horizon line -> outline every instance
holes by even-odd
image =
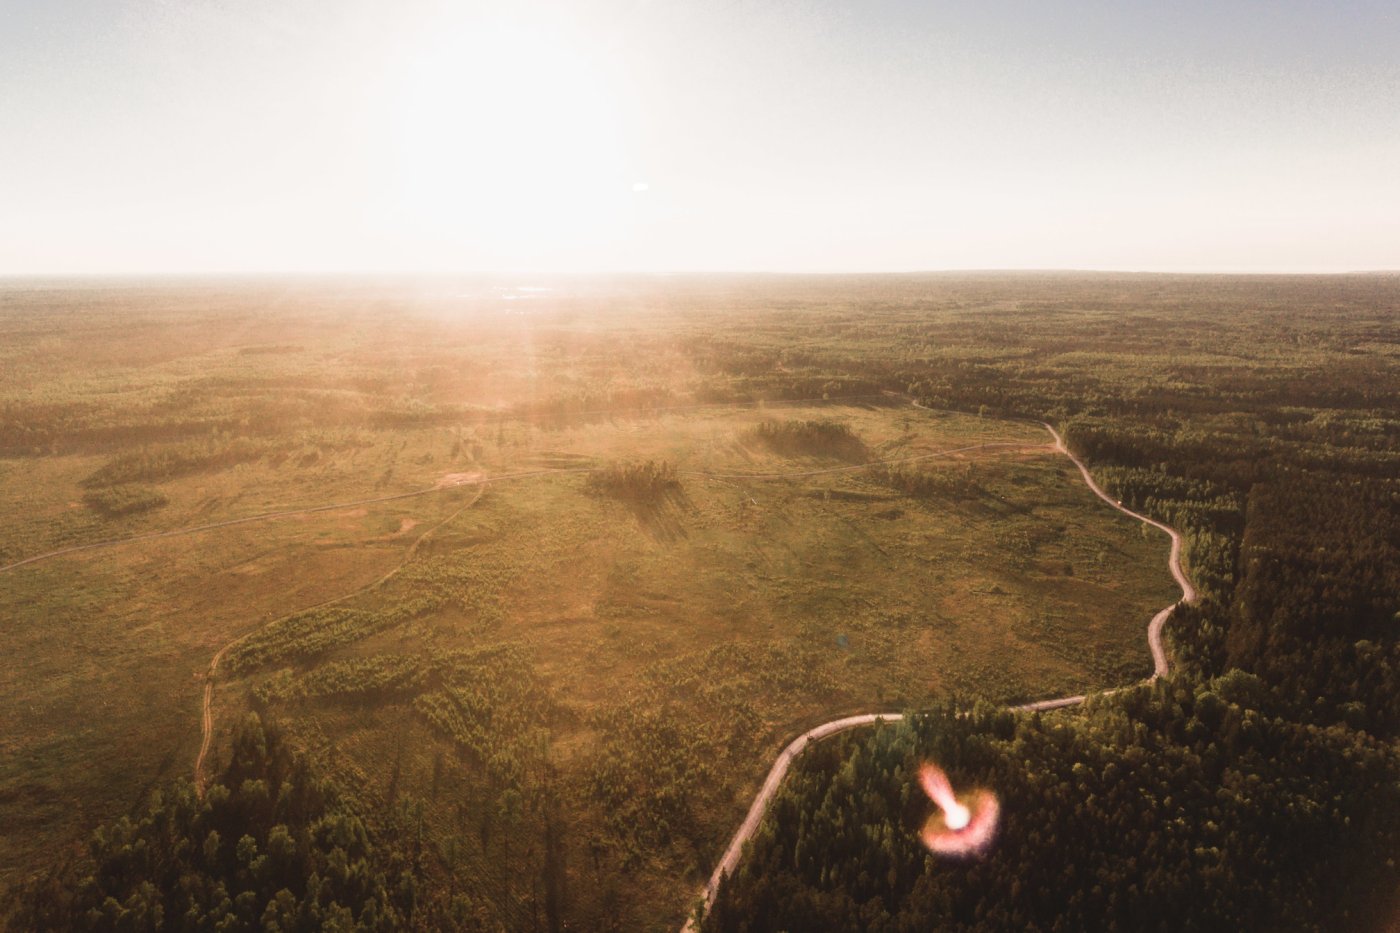
[[[1400,275],[1400,268],[1338,269],[1311,268],[1287,270],[1255,267],[1150,269],[1073,267],[968,267],[954,268],[855,270],[709,269],[643,270],[609,270],[591,271],[530,269],[480,270],[386,269],[354,270],[237,270],[43,271],[33,272],[0,270],[0,281],[43,280],[256,279],[476,279],[534,277],[573,279],[703,277],[901,277],[975,275],[1050,275],[1192,277],[1353,277]]]

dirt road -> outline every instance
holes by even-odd
[[[903,716],[897,713],[877,713],[844,717],[818,726],[800,735],[785,747],[778,757],[702,893],[702,913],[708,909],[720,884],[738,865],[745,845],[757,829],[791,764],[809,743],[858,727],[902,720]],[[1175,529],[1125,507],[1102,489],[1082,461],[1069,451],[1060,434],[1048,423],[1040,422],[1052,436],[1054,450],[1067,456],[1076,465],[1089,488],[1101,499],[1117,510],[1166,533],[1171,543],[1167,566],[1183,592],[1181,600],[1159,611],[1150,621],[1147,628],[1147,638],[1154,665],[1154,671],[1148,683],[1169,672],[1168,660],[1160,638],[1163,626],[1177,605],[1196,600],[1197,593],[1181,567],[1182,537]],[[1085,701],[1085,694],[1043,700],[1011,707],[1014,711],[1045,711],[1077,705]],[[694,933],[699,927],[692,916],[684,925],[681,933]]]
[[[407,565],[423,542],[478,502],[485,490],[486,482],[481,474],[475,474],[468,480],[456,482],[450,485],[477,485],[476,495],[446,518],[416,538],[406,550],[403,559],[389,571],[373,582],[348,593],[299,610],[268,623],[280,621],[291,616],[340,603],[360,593],[376,588],[391,579]],[[204,765],[212,742],[213,726],[212,702],[214,681],[219,663],[227,652],[259,629],[252,629],[221,647],[213,657],[205,676],[201,717],[202,736],[201,745],[194,767],[194,782],[197,791],[202,797],[205,785]]]

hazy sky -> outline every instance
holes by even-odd
[[[452,3],[430,0],[0,0],[0,273],[403,270],[905,270],[983,268],[1334,270],[1400,268],[1400,2],[1172,2],[693,0]]]

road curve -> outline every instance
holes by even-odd
[[[1094,479],[1085,464],[1069,450],[1060,434],[1049,423],[1041,422],[1054,439],[1056,449],[1066,455],[1076,465],[1089,488],[1100,498],[1119,511],[1166,533],[1171,541],[1168,562],[1169,569],[1182,592],[1181,602],[1195,602],[1198,593],[1182,569],[1181,560],[1183,541],[1181,534],[1171,527],[1125,507],[1106,493]],[[1177,604],[1163,609],[1153,617],[1148,626],[1148,640],[1154,663],[1154,672],[1151,681],[1168,673],[1168,661],[1161,640],[1161,633],[1165,623]]]
[[[194,784],[197,793],[202,799],[205,785],[204,766],[212,742],[213,728],[212,703],[214,679],[217,668],[225,653],[243,639],[240,638],[230,642],[219,649],[212,659],[206,675],[202,701],[202,739],[194,769]]]
[[[875,713],[850,716],[827,722],[805,732],[788,744],[779,755],[744,819],[715,868],[701,896],[701,917],[708,910],[721,883],[738,865],[745,845],[753,835],[794,759],[812,742],[858,727],[903,720],[903,713]],[[1039,422],[1052,436],[1054,449],[1068,457],[1079,470],[1090,490],[1116,510],[1162,531],[1170,537],[1168,567],[1182,592],[1182,599],[1160,611],[1148,622],[1147,637],[1155,669],[1148,683],[1168,673],[1169,663],[1160,638],[1164,624],[1178,604],[1195,601],[1197,592],[1182,569],[1181,558],[1183,542],[1180,533],[1171,527],[1125,507],[1117,500],[1108,495],[1093,478],[1085,464],[1069,450],[1061,435],[1047,422]],[[1047,711],[1081,704],[1086,700],[1086,694],[1048,699],[1009,707],[1013,711]],[[693,912],[682,928],[682,933],[696,933],[698,926]],[[915,407],[929,409],[915,401]]]
[[[787,745],[779,755],[743,821],[713,873],[704,895],[705,907],[709,906],[721,880],[736,867],[742,855],[743,846],[757,829],[770,801],[775,795],[792,762],[805,750],[807,744],[853,728],[903,719],[903,713],[863,714],[830,721],[805,732]],[[688,920],[683,930],[688,931],[696,929],[692,920]]]

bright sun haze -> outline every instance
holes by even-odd
[[[1400,18],[1388,3],[1195,4],[818,2],[651,3],[634,0],[582,0],[578,3],[349,3],[256,0],[240,5],[12,0],[0,5],[0,274],[237,271],[886,271],[963,268],[1340,271],[1400,266],[1400,56]]]

